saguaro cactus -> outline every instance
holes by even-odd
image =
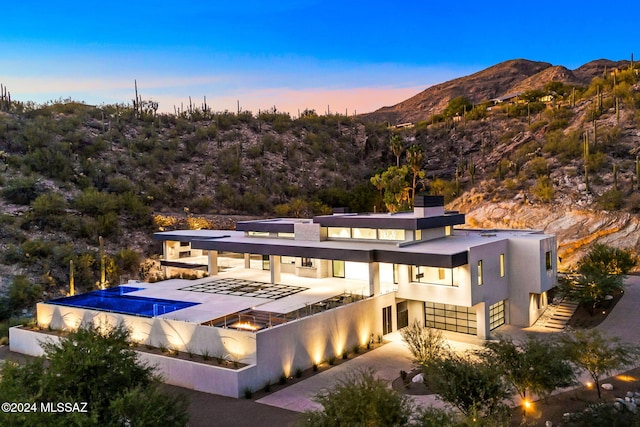
[[[586,191],[589,192],[589,177],[588,172],[589,150],[589,143],[588,132],[585,132],[585,136],[583,145],[584,167],[584,168]]]

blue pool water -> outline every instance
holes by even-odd
[[[50,300],[48,303],[52,304],[100,310],[146,317],[154,317],[199,304],[199,303],[128,295],[128,293],[144,289],[135,287],[125,286],[120,286],[101,290],[93,291],[88,293]]]

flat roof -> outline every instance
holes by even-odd
[[[234,231],[190,230],[156,233],[153,237],[158,240],[172,240],[189,241],[194,249],[228,252],[315,258],[320,259],[337,259],[358,262],[381,262],[449,268],[457,267],[468,263],[468,252],[470,248],[492,242],[514,238],[521,238],[541,240],[551,237],[536,230],[492,230],[456,229],[452,235],[426,241],[406,242],[371,240],[330,240],[316,241],[269,237],[246,236],[244,232]]]

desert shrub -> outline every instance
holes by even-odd
[[[611,211],[618,210],[623,206],[625,199],[624,193],[618,190],[613,189],[604,192],[603,194],[598,197],[597,202],[600,207],[605,210]]]
[[[536,132],[548,124],[548,121],[544,120],[538,120],[530,124],[529,129],[530,131],[535,133]]]
[[[62,195],[55,193],[46,193],[37,197],[31,204],[31,210],[27,216],[28,220],[36,222],[42,227],[58,227],[62,221],[61,215],[63,215],[68,205],[66,201]]]
[[[43,189],[36,179],[31,177],[21,177],[13,180],[2,190],[2,197],[6,200],[11,203],[23,205],[30,205],[43,191]]]
[[[196,198],[191,202],[190,206],[193,212],[198,213],[202,213],[207,212],[211,209],[213,205],[213,201],[211,197],[205,196],[201,196]]]
[[[552,183],[551,179],[547,176],[541,176],[537,178],[535,185],[532,188],[532,193],[540,200],[544,202],[549,203],[554,200],[555,190]]]
[[[246,150],[246,152],[248,157],[252,159],[254,159],[258,158],[262,156],[264,152],[264,148],[262,144],[256,144],[251,146]]]
[[[120,194],[130,192],[134,192],[136,187],[132,180],[128,178],[120,176],[116,176],[108,179],[107,182],[107,190],[111,193]]]
[[[602,170],[606,165],[607,156],[602,152],[598,151],[589,155],[588,162],[587,161],[588,168],[590,172],[598,172]]]
[[[5,301],[6,307],[3,312],[14,313],[22,309],[30,307],[42,298],[42,288],[40,285],[31,283],[25,275],[16,275],[13,279],[8,289],[7,296]]]
[[[583,152],[582,133],[578,131],[565,135],[560,131],[553,131],[547,133],[545,136],[546,141],[543,145],[543,151],[555,156],[561,162],[565,164],[570,161],[581,157]]]
[[[529,177],[538,177],[549,174],[549,167],[548,163],[546,159],[542,157],[536,157],[525,164]]]
[[[112,194],[101,192],[94,188],[89,188],[83,192],[73,200],[73,207],[86,214],[94,216],[116,211],[118,206],[118,198]]]
[[[120,211],[121,211],[125,214],[130,225],[137,227],[141,227],[150,225],[152,221],[152,211],[140,198],[140,197],[131,192],[126,192],[126,193],[119,195],[117,199],[117,203]]]

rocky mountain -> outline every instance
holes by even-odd
[[[528,90],[537,89],[542,89],[544,85],[552,81],[558,81],[570,86],[588,86],[594,77],[602,76],[607,69],[623,68],[629,65],[629,61],[612,61],[603,59],[590,62],[572,71],[562,66],[554,66],[549,63],[532,61],[524,59],[516,59],[503,62],[468,76],[463,77],[432,86],[412,97],[393,106],[384,107],[371,113],[361,115],[363,119],[378,122],[387,122],[391,124],[414,123],[430,119],[432,115],[441,113],[452,99],[461,96],[466,97],[471,103],[476,104]]]

